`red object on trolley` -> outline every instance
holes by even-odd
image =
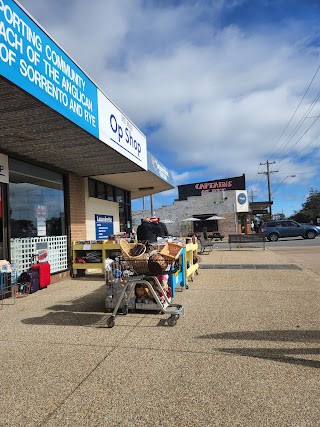
[[[33,264],[31,267],[32,270],[34,270],[38,271],[39,275],[39,282],[40,288],[44,288],[51,284],[50,269],[50,264],[47,262],[43,262],[41,263]]]

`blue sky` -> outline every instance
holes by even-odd
[[[274,202],[273,213],[283,213],[289,216],[305,202],[311,188],[320,189],[319,161],[320,157],[320,106],[318,101],[320,82],[319,58],[320,32],[319,26],[320,4],[319,0],[145,0],[68,0],[21,0],[20,2],[93,80],[147,136],[148,150],[173,172],[176,185],[225,178],[245,174],[250,200],[260,201],[269,199],[265,163],[270,162],[271,193]],[[171,204],[177,196],[177,189],[154,196],[154,207]],[[142,207],[142,200],[133,203],[134,210]]]

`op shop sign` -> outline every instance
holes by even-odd
[[[97,88],[75,64],[19,6],[11,0],[0,0],[0,74],[93,135],[98,137],[98,123]]]
[[[144,169],[147,170],[147,147],[146,138],[134,124],[100,91],[98,91],[99,132],[99,138],[106,144]]]

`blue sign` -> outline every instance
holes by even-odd
[[[0,0],[0,74],[93,135],[99,138],[97,88],[91,81],[75,64],[39,27],[13,0]]]
[[[238,203],[242,205],[246,203],[247,199],[247,197],[245,193],[240,193],[238,196]]]
[[[113,217],[113,216],[102,214],[96,214],[95,217],[96,238],[96,240],[101,240],[108,239],[109,234],[114,234]]]
[[[173,177],[171,171],[167,169],[164,165],[157,160],[152,154],[148,152],[147,154],[148,164],[148,170],[155,174],[165,181],[167,181],[169,184],[174,185],[173,182]]]

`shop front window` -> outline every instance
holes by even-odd
[[[89,178],[88,181],[89,197],[93,197],[119,203],[119,223],[120,231],[123,232],[130,231],[131,227],[131,192],[111,185]]]
[[[116,202],[120,203],[124,203],[125,199],[124,201],[124,197],[125,191],[123,189],[117,188],[116,189]]]
[[[114,188],[113,186],[107,184],[106,186],[107,198],[108,201],[115,201]]]
[[[103,182],[97,181],[96,186],[97,184],[97,198],[104,200],[106,199],[105,184]]]
[[[50,236],[60,236],[66,234],[63,177],[61,174],[15,160],[9,159],[9,166],[10,173],[9,178],[9,194],[10,226],[11,238]]]

